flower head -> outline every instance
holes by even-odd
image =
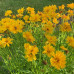
[[[56,55],[55,53],[54,55],[50,60],[52,66],[59,70],[60,69],[66,68],[65,67],[66,61],[66,57],[63,52],[59,51],[56,51]]]

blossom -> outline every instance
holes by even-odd
[[[41,53],[47,54],[48,57],[50,57],[54,54],[55,48],[49,44],[47,45],[46,45],[42,48],[46,49]]]
[[[48,24],[44,24],[42,28],[42,30],[43,30],[48,33],[52,34],[54,29],[52,24],[50,23],[46,23]]]
[[[60,30],[63,32],[67,32],[65,31],[70,32],[71,31],[71,27],[69,23],[68,22],[64,22],[61,26],[60,24]]]
[[[36,60],[36,56],[35,56],[38,52],[39,51],[37,47],[36,46],[36,45],[33,46],[28,43],[25,43],[24,46],[25,50],[24,54],[25,52],[25,59],[26,57],[28,61]]]
[[[37,14],[32,14],[34,15],[31,15],[29,19],[30,19],[31,22],[36,22],[41,21],[40,18],[41,17]]]
[[[63,5],[59,6],[59,9],[64,9],[65,7],[66,6]]]
[[[63,52],[59,51],[56,51],[56,55],[55,53],[53,57],[51,57],[50,61],[52,66],[59,70],[65,68],[66,61],[66,57]]]
[[[53,23],[58,24],[59,23],[57,19],[55,18],[53,18]]]
[[[12,12],[11,10],[7,10],[5,13],[5,16],[11,16]]]
[[[35,40],[35,39],[29,31],[25,31],[27,32],[23,32],[23,37],[28,41],[32,42],[32,44]]]
[[[9,48],[10,44],[12,44],[12,41],[13,39],[9,37],[5,38],[1,38],[3,39],[0,41],[0,46],[2,47],[6,47],[6,44]]]
[[[30,54],[25,55],[25,59],[26,57],[28,61],[31,61],[36,60],[36,56],[30,53]]]
[[[19,25],[16,21],[16,23],[11,25],[9,29],[9,31],[15,34],[19,32],[22,32],[23,26],[24,25]]]
[[[70,3],[72,4],[67,4],[67,7],[73,9],[74,9],[74,3]]]
[[[17,10],[18,14],[23,14],[24,10],[25,10],[24,7],[22,8]]]
[[[74,37],[72,37],[68,36],[66,39],[66,41],[69,45],[70,46],[74,47]]]
[[[46,37],[48,41],[48,43],[55,45],[56,45],[57,40],[56,36],[52,36],[45,34]]]
[[[60,46],[61,49],[67,51],[67,48],[63,47],[65,46]]]

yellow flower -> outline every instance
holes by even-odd
[[[34,55],[38,53],[38,48],[35,46],[33,46],[27,43],[24,44],[25,50],[26,48],[25,54],[30,54],[30,53]],[[27,48],[27,46],[28,46],[28,47]]]
[[[57,19],[55,18],[53,18],[53,23],[58,24],[59,23]]]
[[[5,13],[5,16],[11,16],[12,12],[11,10],[7,10]]]
[[[30,54],[25,55],[25,59],[26,57],[28,61],[31,61],[36,60],[36,56],[30,53]]]
[[[59,51],[56,51],[56,55],[55,53],[54,55],[50,60],[52,66],[59,70],[65,68],[66,61],[66,57],[63,52]]]
[[[26,21],[30,18],[28,17],[30,16],[26,15],[22,18]]]
[[[30,23],[29,18],[29,17],[30,16],[26,15],[22,18],[24,19],[26,23]]]
[[[13,18],[16,18],[16,16],[14,15],[10,16]]]
[[[68,41],[66,41],[69,45],[70,46],[74,47],[74,37],[72,37],[68,36],[66,40]]]
[[[31,15],[29,20],[32,22],[36,22],[41,21],[40,18],[41,17],[37,14],[32,14],[34,15]]]
[[[28,7],[25,9],[29,12],[27,13],[34,13],[34,11],[35,13],[34,8]]]
[[[0,42],[3,42],[1,43],[0,44],[2,47],[6,47],[6,44],[9,48],[10,45],[8,45],[13,43],[11,42],[13,39],[9,37],[5,38],[2,38],[2,40]]]
[[[23,37],[28,41],[32,42],[32,44],[35,40],[35,39],[30,32],[26,31],[27,32],[23,32]]]
[[[52,36],[45,34],[45,35],[47,39],[50,44],[56,45],[57,40],[56,36]]]
[[[63,5],[59,6],[59,9],[64,9],[65,7],[66,6]]]
[[[68,15],[73,16],[74,14],[73,15],[73,10],[68,10],[67,13],[68,11]]]
[[[6,31],[6,29],[4,25],[2,26],[0,26],[0,33],[4,33],[2,32]]]
[[[22,32],[23,26],[24,25],[19,25],[18,22],[16,22],[10,26],[9,31],[10,31],[15,34],[19,32]]]
[[[23,14],[18,14],[16,15],[18,18],[22,18],[23,16]]]
[[[61,17],[63,19],[65,20],[63,21],[67,21],[71,18],[67,15],[63,14]]]
[[[52,57],[50,56],[54,55],[55,48],[49,44],[47,45],[46,45],[42,48],[46,49],[41,53],[47,54],[48,57]]]
[[[38,49],[35,45],[33,46],[28,43],[25,43],[24,46],[25,50],[24,54],[25,52],[25,59],[26,57],[28,61],[36,60],[36,56],[35,55],[37,54],[39,50]]]
[[[67,8],[68,7],[72,9],[74,9],[74,3],[70,3],[72,4],[67,4]]]
[[[46,31],[48,33],[52,34],[54,30],[53,25],[51,24],[47,24],[49,23],[45,24],[44,25],[42,28],[42,30]]]
[[[67,51],[67,48],[63,47],[65,46],[60,46],[61,49]]]
[[[60,24],[60,30],[63,32],[67,31],[68,32],[72,31],[71,30],[71,27],[69,23],[68,22],[64,22],[61,26]]]
[[[24,7],[22,8],[17,10],[18,14],[23,14],[24,10],[25,10]]]

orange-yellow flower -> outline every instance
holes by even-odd
[[[66,41],[69,45],[70,46],[74,47],[74,37],[72,37],[68,36],[66,40]]]
[[[11,16],[12,12],[11,10],[7,10],[5,13],[5,16]]]
[[[67,48],[63,47],[65,46],[60,46],[61,49],[67,51]]]
[[[54,55],[50,60],[52,66],[59,70],[65,68],[66,61],[66,57],[63,52],[59,51],[56,51],[56,55],[55,53]]]
[[[23,14],[23,13],[25,9],[23,8],[17,10],[18,14]]]
[[[71,27],[69,23],[68,22],[64,22],[61,26],[60,24],[60,30],[63,32],[67,32],[65,31],[70,32],[71,31]]]
[[[50,44],[56,45],[57,40],[56,36],[52,36],[45,34],[45,35],[47,39]]]
[[[45,54],[47,54],[48,57],[52,57],[50,56],[54,55],[55,48],[49,44],[47,45],[46,45],[42,48],[46,49],[42,52]]]
[[[35,55],[37,54],[39,50],[38,49],[35,45],[33,46],[28,43],[25,43],[24,46],[25,50],[24,54],[25,52],[25,59],[26,57],[28,61],[31,61],[36,60],[36,56]]]
[[[12,44],[12,41],[13,39],[9,37],[5,38],[2,38],[1,42],[0,40],[0,44],[2,47],[6,47],[6,44],[9,48],[10,44]]]
[[[59,9],[64,9],[65,7],[65,5],[61,5],[60,7],[59,5]]]
[[[35,40],[35,39],[29,31],[25,31],[27,32],[23,32],[23,37],[28,41],[32,42],[32,44]]]

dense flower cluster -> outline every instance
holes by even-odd
[[[52,66],[59,70],[60,69],[61,69],[65,68],[66,64],[66,54],[64,54],[64,51],[68,51],[68,47],[70,47],[74,48],[74,36],[73,38],[74,28],[72,24],[73,22],[74,10],[73,12],[74,7],[74,3],[70,3],[72,4],[67,4],[67,6],[63,5],[62,5],[58,7],[56,5],[52,5],[46,6],[44,7],[42,12],[40,11],[39,11],[36,13],[34,8],[29,7],[28,6],[25,10],[24,7],[17,10],[17,14],[15,16],[11,10],[7,10],[5,13],[5,18],[1,19],[0,24],[0,48],[5,48],[7,45],[8,47],[13,43],[14,45],[14,39],[16,42],[17,38],[15,40],[14,37],[15,35],[21,33],[23,38],[26,42],[23,42],[23,41],[19,44],[24,43],[24,48],[25,60],[26,58],[28,62],[34,60],[34,61],[38,59],[37,57],[40,57],[38,56],[39,54],[41,59],[42,54],[45,55],[45,53],[50,60],[51,66]],[[43,38],[42,41],[45,41],[45,45],[41,46],[39,46],[43,43],[41,42],[40,42],[40,38],[44,36],[44,40]],[[38,32],[40,36],[41,34],[42,36],[37,40],[36,41],[37,37],[37,36],[34,36],[34,34],[37,35]],[[66,12],[65,7],[68,7],[69,8]],[[24,12],[27,12],[26,16],[25,14],[24,16]],[[41,44],[38,44],[38,40],[40,43]],[[17,46],[16,43],[15,46]],[[57,35],[58,32],[58,37]],[[41,49],[43,48],[44,50]],[[59,12],[56,12],[57,11]],[[61,49],[63,50],[60,50]]]

